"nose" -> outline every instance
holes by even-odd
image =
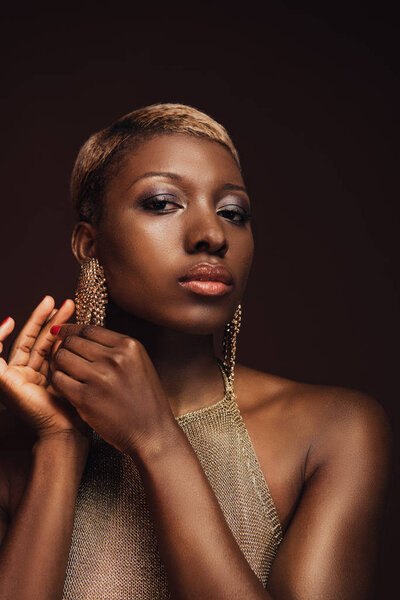
[[[215,211],[215,207],[204,207],[202,208],[196,207],[188,217],[185,240],[186,252],[193,253],[203,250],[223,256],[225,255],[228,249],[228,243],[222,219]]]

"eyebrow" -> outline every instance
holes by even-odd
[[[141,179],[153,177],[164,177],[169,178],[174,180],[178,180],[182,178],[177,174],[176,174],[169,172],[160,172],[150,171],[152,172],[147,172],[143,174],[138,177],[132,182],[130,183],[129,188],[132,186]]]
[[[163,177],[168,178],[174,180],[182,180],[181,176],[175,173],[169,172],[161,172],[151,171],[143,174],[138,177],[133,181],[129,185],[128,189],[130,188],[141,179],[155,177]],[[247,193],[246,187],[239,185],[230,183],[226,183],[222,185],[222,190],[239,190],[243,191]]]
[[[227,184],[223,184],[222,189],[227,190],[240,190],[245,192],[246,194],[247,192],[247,191],[245,187],[240,185],[229,183],[225,183]]]

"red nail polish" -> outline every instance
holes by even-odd
[[[6,322],[10,317],[9,316],[5,319],[4,319],[0,325],[0,328],[5,322],[6,324]]]
[[[50,329],[50,333],[54,335],[57,335],[61,327],[62,326],[54,326]]]

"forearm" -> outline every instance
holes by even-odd
[[[76,497],[86,458],[84,450],[69,439],[50,439],[36,443],[33,449],[31,470],[22,499],[8,529],[0,549],[0,600],[14,600],[20,598],[26,600],[61,600],[70,545]]]
[[[157,533],[162,558],[166,568],[170,586],[174,600],[198,600],[217,599],[242,600],[273,600],[248,564],[227,523],[213,491],[196,455],[178,424],[167,438],[155,447],[149,448],[137,459],[150,509]]]

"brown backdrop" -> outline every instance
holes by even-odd
[[[200,4],[189,14],[189,3],[163,9],[153,3],[148,9],[101,2],[49,6],[40,4],[3,13],[0,40],[2,61],[1,128],[1,275],[0,320],[10,313],[20,326],[45,293],[54,295],[58,304],[72,296],[77,270],[68,246],[72,224],[68,203],[68,181],[75,155],[88,135],[130,110],[157,101],[185,102],[204,110],[227,126],[240,152],[253,204],[256,255],[243,308],[243,323],[238,352],[241,361],[257,368],[303,381],[352,387],[368,392],[382,403],[391,419],[398,440],[398,386],[399,292],[395,254],[397,231],[399,127],[399,28],[394,15],[380,3],[379,14],[325,3],[299,10],[287,2],[266,3],[266,14],[250,2],[242,6]],[[378,597],[387,598],[397,589],[395,547],[399,492],[393,481],[385,528]]]

